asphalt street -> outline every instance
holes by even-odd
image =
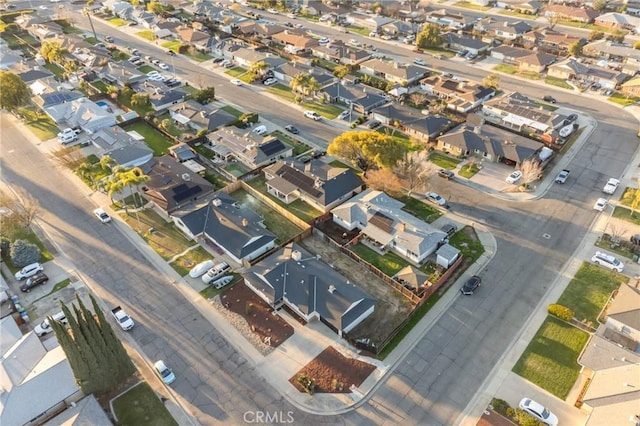
[[[338,416],[325,417],[308,415],[295,410],[244,361],[174,288],[166,277],[160,276],[135,246],[120,233],[95,221],[89,212],[94,208],[87,190],[60,192],[60,188],[75,187],[63,172],[2,120],[2,178],[11,184],[22,186],[40,200],[47,212],[41,220],[46,231],[77,268],[91,278],[92,286],[107,303],[125,305],[140,324],[131,335],[150,359],[165,358],[184,379],[176,382],[175,391],[188,401],[198,420],[205,424],[218,422],[241,423],[243,412],[250,410],[294,410],[295,424],[391,424],[450,425],[463,421],[461,415],[497,361],[535,309],[543,309],[538,303],[578,245],[595,217],[592,206],[607,178],[620,176],[637,148],[637,121],[617,107],[572,94],[553,91],[559,102],[597,118],[598,126],[585,146],[576,153],[569,166],[572,179],[565,185],[552,187],[542,200],[516,203],[494,198],[462,185],[440,179],[431,183],[441,192],[451,194],[452,212],[486,225],[497,239],[497,254],[482,273],[483,287],[472,297],[458,298],[393,372],[372,397],[355,409]],[[319,141],[329,141],[340,131],[325,124],[304,120],[300,109],[279,103],[274,109],[274,100],[263,96],[247,96],[223,77],[203,72],[200,66],[176,56],[176,71],[183,79],[215,86],[219,96],[249,110],[255,111],[277,124],[293,124]],[[121,42],[162,58],[164,51],[134,36],[119,33],[113,27],[94,21],[97,31],[108,31]],[[502,90],[515,90],[539,98],[548,91],[534,83],[501,77]],[[479,80],[487,73],[462,62],[442,61],[441,69]],[[410,50],[393,49],[397,57],[411,57]]]

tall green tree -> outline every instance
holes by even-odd
[[[269,66],[266,62],[262,61],[258,61],[253,63],[247,72],[252,82],[262,77],[266,72],[269,68]]]
[[[629,203],[632,210],[632,214],[637,208],[639,204],[640,206],[640,189],[630,188],[625,191],[625,192],[623,196],[623,200]]]
[[[58,43],[50,40],[46,40],[42,42],[40,52],[41,56],[48,62],[62,62],[64,55],[67,51]]]
[[[94,312],[90,311],[76,294],[77,305],[73,305],[73,311],[64,304],[60,304],[68,321],[69,329],[65,328],[63,324],[50,318],[49,320],[61,346],[66,354],[77,381],[84,393],[105,392],[110,390],[133,373],[135,368],[121,343],[116,337],[93,296],[90,296]]]
[[[28,102],[31,97],[31,92],[29,88],[23,80],[15,74],[9,71],[0,71],[0,108],[10,111],[14,111]]]
[[[483,81],[483,85],[486,87],[497,89],[499,85],[500,77],[499,75],[493,73],[486,75]]]
[[[575,57],[578,57],[582,55],[583,47],[581,42],[579,41],[575,41],[568,46],[568,50],[569,54]]]
[[[416,44],[419,48],[438,47],[442,45],[443,41],[441,34],[441,29],[436,23],[430,23],[425,25],[422,31],[418,35],[416,39]]]
[[[389,135],[373,131],[354,131],[343,133],[331,142],[327,150],[330,155],[335,155],[351,162],[365,171],[369,168],[373,166],[384,168],[391,168],[400,160],[401,160],[409,148],[408,144],[400,142]]]

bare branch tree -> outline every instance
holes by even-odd
[[[609,232],[611,236],[611,241],[612,245],[619,245],[624,235],[626,234],[627,230],[622,224],[614,223],[610,223],[608,227]]]
[[[543,170],[539,161],[535,161],[538,159],[531,159],[531,158],[523,161],[520,166],[520,170],[522,173],[522,180],[526,188],[531,183],[540,179],[543,174]]]
[[[52,154],[56,161],[61,165],[71,170],[77,169],[82,163],[86,161],[86,157],[82,153],[79,146],[74,146],[72,147],[65,147],[54,150]]]
[[[374,170],[369,170],[363,179],[369,188],[393,194],[400,194],[402,191],[402,186],[398,178],[391,169],[378,169]]]
[[[408,189],[408,193],[410,196],[413,190],[421,186],[426,182],[427,174],[429,169],[428,154],[426,150],[422,150],[405,154],[404,158],[398,161],[393,170],[398,178],[403,181],[404,186]]]
[[[18,197],[15,201],[14,205],[15,207],[15,213],[19,218],[21,226],[26,227],[24,228],[30,227],[34,219],[41,213],[41,207],[37,199],[23,189],[16,190]]]

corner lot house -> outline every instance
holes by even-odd
[[[291,243],[251,268],[243,275],[245,284],[275,309],[286,305],[307,321],[319,320],[341,336],[349,332],[375,311],[376,299],[349,281],[328,265],[295,243]]]
[[[291,159],[284,161],[279,161],[263,170],[267,181],[266,183],[268,192],[283,202],[289,204],[298,198],[322,212],[326,212],[358,193],[362,190],[363,182],[351,169],[334,167],[320,160],[314,160],[306,164]]]
[[[332,210],[333,221],[342,227],[348,230],[359,228],[364,237],[360,241],[382,254],[392,250],[416,265],[423,263],[430,254],[434,253],[443,242],[446,237],[445,233],[434,228],[407,212],[403,210],[404,203],[390,197],[383,192],[367,189],[356,197]]]
[[[263,218],[249,208],[239,205],[235,199],[223,193],[218,193],[213,200],[191,209],[178,212],[171,216],[174,223],[189,239],[205,241],[207,245],[220,248],[237,263],[249,262],[275,247],[275,235],[266,229],[263,223]]]

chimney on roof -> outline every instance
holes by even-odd
[[[333,294],[336,290],[336,287],[332,284],[330,284],[328,288],[329,293]]]
[[[215,198],[213,201],[213,205],[216,207],[220,207],[222,203],[220,199],[219,198]]]
[[[300,261],[302,258],[302,253],[298,250],[293,250],[291,253],[291,259],[295,261]]]
[[[245,218],[243,218],[241,222],[243,227],[247,227],[248,225],[248,220]]]
[[[473,132],[476,134],[480,135],[481,133],[481,125],[475,125],[473,129]]]
[[[406,223],[403,222],[400,224],[400,228],[401,232],[405,232],[406,230]]]

